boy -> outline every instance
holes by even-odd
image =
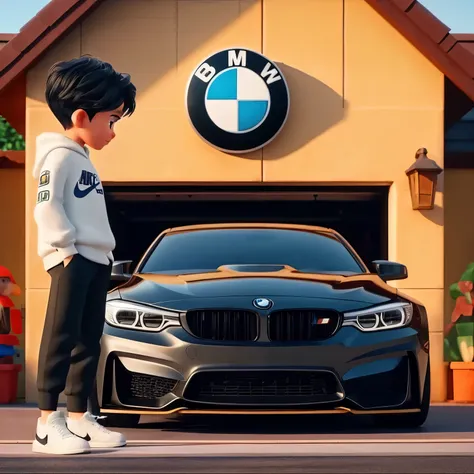
[[[136,90],[128,75],[117,73],[111,65],[89,56],[55,64],[49,71],[46,86],[46,100],[52,112],[64,128],[64,134],[44,133],[37,138],[36,157],[33,174],[38,181],[37,201],[34,214],[38,229],[38,252],[51,278],[51,286],[40,350],[37,383],[41,416],[38,420],[33,452],[54,454],[75,454],[89,452],[91,447],[118,447],[127,444],[123,435],[105,430],[87,410],[87,401],[94,383],[100,351],[100,341],[104,324],[106,296],[110,277],[115,240],[109,225],[102,184],[89,157],[88,146],[99,151],[115,137],[114,124],[123,116],[134,113]],[[68,419],[57,410],[58,396],[64,389],[67,397]]]

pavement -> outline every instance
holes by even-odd
[[[127,435],[128,446],[120,449],[95,449],[88,455],[61,457],[32,454],[31,441],[38,413],[34,407],[21,406],[0,406],[0,473],[13,472],[51,473],[66,472],[162,473],[276,473],[371,473],[375,472],[394,473],[474,473],[474,406],[446,405],[433,405],[427,423],[418,430],[388,430],[376,429],[369,418],[346,415],[320,416],[198,416],[184,415],[164,418],[144,416],[138,428],[120,430]]]

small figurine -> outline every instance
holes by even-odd
[[[20,335],[21,331],[21,315],[19,311],[14,309],[14,304],[10,297],[11,296],[20,296],[21,291],[12,274],[6,267],[0,266],[0,334],[8,334],[12,331]]]

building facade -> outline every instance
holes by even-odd
[[[410,277],[392,284],[425,304],[429,317],[433,401],[449,399],[449,373],[444,355],[444,328],[453,306],[447,288],[457,280],[474,253],[471,243],[473,227],[463,206],[472,199],[472,170],[445,166],[445,130],[472,108],[474,85],[436,41],[441,24],[427,25],[428,32],[416,33],[419,10],[430,17],[418,2],[343,0],[112,0],[82,2],[55,0],[0,51],[0,114],[19,124],[23,119],[26,142],[24,168],[0,169],[0,194],[16,230],[0,234],[0,264],[11,267],[25,291],[19,302],[25,309],[25,400],[36,401],[36,365],[50,282],[36,251],[36,226],[32,217],[38,186],[32,176],[36,135],[46,131],[62,131],[43,99],[47,69],[56,61],[89,54],[110,62],[117,70],[130,73],[138,91],[136,114],[118,123],[116,139],[103,151],[90,154],[105,186],[112,223],[118,241],[116,258],[137,258],[159,231],[166,227],[192,223],[240,220],[293,221],[337,228],[368,261],[383,257],[407,265]],[[288,118],[280,133],[267,146],[246,154],[225,153],[205,142],[191,125],[185,101],[186,88],[192,72],[213,53],[230,48],[254,50],[277,64],[285,77],[291,99]],[[420,147],[445,171],[439,176],[434,209],[423,211],[413,210],[406,170],[411,166]],[[13,120],[13,87],[23,116]],[[416,34],[431,35],[424,47]],[[51,22],[54,15],[64,18],[58,23]],[[61,11],[69,4],[68,15]]]

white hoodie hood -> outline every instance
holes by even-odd
[[[36,140],[36,157],[33,169],[33,177],[38,180],[41,170],[49,153],[58,148],[66,149],[78,153],[88,159],[90,157],[87,149],[82,147],[71,139],[59,133],[47,132],[49,133],[44,133],[38,136]]]
[[[88,150],[63,135],[56,133],[45,133],[37,137],[36,158],[32,175],[38,182],[37,200],[34,213],[38,229],[38,253],[43,260],[46,271],[63,262],[67,257],[79,254],[91,261],[101,264],[108,265],[113,258],[112,252],[115,246],[115,240],[109,224],[102,183],[94,166],[90,159]]]

